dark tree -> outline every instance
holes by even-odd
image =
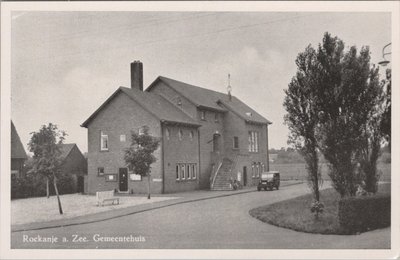
[[[285,116],[285,122],[288,126],[291,133],[289,139],[289,143],[293,144],[303,157],[305,161],[308,174],[308,182],[316,201],[319,202],[320,198],[319,193],[319,189],[321,182],[321,178],[319,166],[318,144],[317,140],[318,110],[316,104],[317,95],[315,97],[316,84],[318,84],[317,57],[316,51],[309,45],[305,51],[299,54],[296,60],[297,70],[296,74],[292,79],[286,91],[285,89],[286,96],[284,102],[284,106],[287,112]]]
[[[362,174],[358,169],[360,149],[365,148],[365,130],[373,125],[367,122],[376,104],[377,90],[379,86],[377,69],[372,67],[370,63],[369,47],[363,47],[358,55],[354,45],[348,51],[344,52],[344,44],[341,40],[326,33],[317,51],[318,68],[317,101],[317,106],[320,112],[318,132],[319,147],[324,156],[329,163],[329,175],[332,180],[334,188],[343,196],[354,196],[358,187],[362,181]],[[372,131],[379,131],[377,128]]]
[[[28,142],[29,151],[33,153],[32,164],[32,168],[29,173],[39,174],[46,177],[47,197],[49,197],[49,182],[52,178],[54,187],[57,197],[59,209],[59,213],[63,215],[63,212],[59,195],[57,185],[57,175],[59,174],[61,162],[59,144],[61,144],[64,142],[66,134],[64,131],[60,131],[56,125],[49,123],[48,126],[44,125],[40,128],[38,132],[33,132],[29,143]]]
[[[391,69],[387,69],[386,72],[386,80],[384,81],[385,93],[384,91],[385,95],[386,98],[384,102],[384,110],[382,118],[381,125],[382,132],[385,138],[389,145],[389,152],[391,149]]]
[[[148,199],[150,199],[150,182],[151,164],[155,162],[156,158],[153,154],[158,148],[160,143],[159,138],[151,136],[149,133],[149,129],[147,126],[143,126],[140,133],[134,132],[136,131],[131,131],[131,143],[130,147],[125,150],[124,159],[130,169],[131,169],[137,174],[143,176],[147,176],[148,182]]]

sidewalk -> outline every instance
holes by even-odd
[[[253,192],[257,191],[256,187],[245,187],[244,189],[233,191],[217,191],[201,190],[190,192],[186,192],[170,194],[156,194],[151,197],[163,197],[168,196],[180,197],[175,199],[145,204],[124,208],[111,210],[98,213],[65,219],[55,220],[47,222],[40,222],[16,225],[11,225],[11,232],[18,232],[32,230],[36,230],[68,226],[84,224],[97,222],[138,213],[162,208],[180,204],[229,196]],[[294,185],[303,183],[300,181],[281,181],[281,187]]]

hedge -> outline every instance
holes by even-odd
[[[380,195],[352,197],[344,198],[339,201],[339,213],[338,211],[339,222],[345,233],[352,234],[390,226],[391,220],[391,197],[387,194],[378,194]]]
[[[37,197],[46,196],[46,180],[44,177],[27,174],[26,176],[19,177],[11,179],[11,199],[27,198],[32,197]],[[57,179],[57,186],[60,194],[68,194],[77,192],[75,182],[71,175],[67,174],[60,174]],[[50,180],[49,189],[50,195],[55,195],[55,192],[52,180]]]

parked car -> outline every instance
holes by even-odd
[[[274,186],[277,190],[279,190],[280,182],[280,173],[277,171],[268,171],[270,172],[265,172],[261,173],[261,176],[259,182],[257,186],[257,190],[260,191],[261,189],[268,190],[268,189],[273,190]]]

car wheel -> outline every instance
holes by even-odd
[[[280,185],[276,186],[276,189],[279,190],[279,186]]]

